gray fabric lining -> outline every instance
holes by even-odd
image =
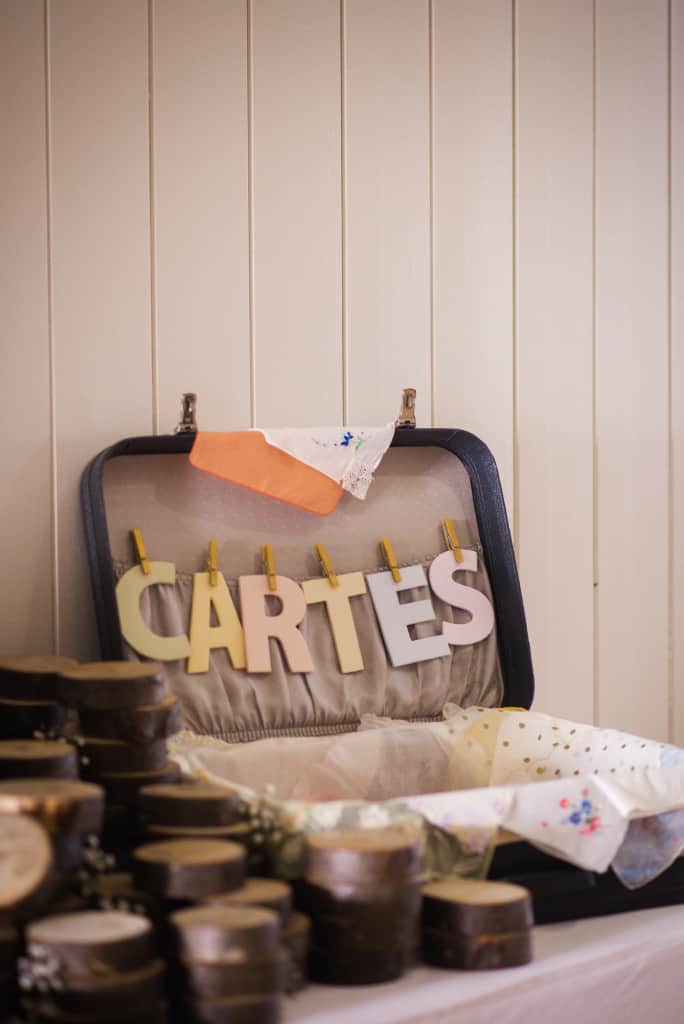
[[[236,577],[261,572],[260,545],[269,541],[274,547],[277,572],[299,581],[320,576],[313,545],[324,542],[336,572],[383,570],[377,541],[389,536],[400,565],[428,564],[444,549],[439,520],[453,518],[461,545],[480,552],[478,573],[459,572],[458,581],[481,590],[493,600],[481,549],[468,474],[456,456],[440,448],[396,448],[385,455],[365,502],[344,494],[335,513],[323,518],[196,471],[185,455],[122,456],[107,463],[104,470],[107,517],[116,576],[132,563],[130,529],[141,528],[150,560],[172,561],[177,567],[177,585],[155,585],[144,592],[140,608],[153,631],[168,636],[188,632],[193,572],[205,569],[209,539],[214,535],[219,541],[219,563],[239,611]],[[468,647],[451,647],[449,656],[395,669],[389,662],[369,594],[351,600],[365,666],[363,672],[341,675],[324,606],[310,605],[302,628],[317,670],[305,676],[287,672],[278,642],[271,640],[272,672],[267,676],[232,670],[226,651],[213,651],[208,674],[187,675],[184,662],[166,662],[172,688],[183,701],[187,725],[194,731],[226,739],[254,739],[277,736],[322,734],[354,729],[364,713],[416,722],[438,720],[445,702],[496,707],[502,702],[503,688],[495,631],[486,640]],[[440,632],[442,622],[466,621],[467,616],[423,588],[402,594],[402,601],[431,598],[437,620],[412,627],[416,639]]]

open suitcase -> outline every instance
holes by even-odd
[[[218,538],[218,566],[239,615],[238,578],[263,576],[261,545],[271,544],[278,578],[302,582],[322,578],[314,546],[323,543],[338,577],[363,573],[369,586],[349,600],[363,667],[343,672],[325,601],[310,602],[300,631],[313,661],[313,672],[290,671],[289,654],[273,636],[269,641],[270,672],[235,667],[232,651],[211,649],[207,671],[177,655],[165,661],[172,687],[183,703],[187,722],[192,731],[232,743],[279,737],[325,736],[355,730],[365,715],[411,722],[440,722],[444,705],[530,708],[534,682],[523,604],[502,491],[494,458],[484,443],[463,430],[415,428],[406,406],[365,502],[344,494],[336,510],[324,518],[199,471],[188,462],[197,427],[190,416],[173,435],[125,439],[98,454],[84,470],[81,487],[83,517],[102,657],[109,660],[139,656],[124,639],[117,603],[116,582],[138,566],[130,532],[139,529],[153,565],[167,565],[165,582],[141,588],[140,611],[146,627],[159,637],[186,639],[192,615],[194,574],[205,573],[209,538]],[[489,876],[520,881],[533,892],[536,920],[541,923],[684,901],[684,871],[680,860],[645,888],[630,892],[612,875],[580,870],[521,841],[497,847]],[[446,623],[458,630],[471,621],[467,601],[446,600],[427,584],[439,556],[448,557],[440,525],[444,519],[454,522],[458,546],[460,593],[476,591],[493,610],[494,628],[476,642],[451,644],[448,651],[428,656]],[[376,589],[396,577],[379,556],[381,538],[390,538],[402,584],[397,584],[394,613],[407,601],[422,602],[422,611],[400,627],[401,645],[392,632]]]

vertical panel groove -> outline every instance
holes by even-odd
[[[246,0],[247,93],[247,164],[248,226],[249,290],[249,357],[250,377],[249,381],[250,391],[250,426],[254,428],[257,424],[256,391],[255,303],[255,267],[254,234],[255,215],[254,202],[254,142],[253,119],[254,112],[253,23],[252,0]]]
[[[593,577],[592,296],[593,0],[576,0],[571,9],[563,0],[522,0],[517,6],[517,169],[517,305],[518,540],[521,576],[527,589],[527,616],[538,676],[536,709],[583,721],[593,718]]]
[[[203,430],[246,429],[251,423],[249,292],[248,120],[247,17],[246,0],[204,0],[200,6],[181,0],[152,0],[151,56],[148,61],[153,82],[150,162],[153,179],[154,292],[159,418],[163,431],[176,423],[179,393],[194,391],[200,395],[199,422]]]
[[[154,0],[148,0],[148,119],[149,207],[150,257],[150,323],[152,432],[158,435],[160,422],[159,405],[159,368],[158,333],[156,242],[155,172],[154,69]]]
[[[430,300],[429,35],[427,0],[346,0],[347,251],[348,267],[349,410],[351,421],[367,423],[394,418],[401,389],[411,385],[418,390],[418,423],[432,422],[430,368]]]
[[[52,245],[56,416],[60,641],[62,651],[87,661],[96,655],[97,646],[78,501],[78,479],[87,459],[122,434],[148,432],[151,419],[149,236],[148,9],[146,0],[127,0],[116,6],[73,0],[50,5],[50,84]]]
[[[434,427],[436,416],[435,383],[436,357],[435,344],[435,276],[434,272],[435,256],[434,207],[434,5],[433,0],[428,0],[428,42],[429,52],[428,61],[429,77],[428,94],[429,108],[428,112],[429,126],[429,291],[429,368],[431,423]]]
[[[598,389],[597,384],[597,123],[597,0],[593,0],[592,105],[592,473],[593,567],[593,698],[592,721],[597,724],[599,712],[599,630],[600,626],[598,593],[600,584],[598,573],[599,561],[598,470],[597,417]]]
[[[340,0],[340,150],[341,172],[341,319],[342,367],[342,419],[345,426],[349,423],[348,334],[347,323],[348,310],[347,295],[347,172],[346,119],[346,31],[345,0]]]
[[[49,349],[48,365],[49,369],[50,471],[50,516],[51,522],[50,537],[52,568],[52,646],[55,653],[60,654],[59,607],[58,512],[56,412],[55,363],[53,319],[53,283],[52,228],[51,161],[50,71],[50,0],[44,0],[45,96],[46,187],[47,278],[48,345]]]
[[[341,294],[341,253],[340,26],[339,0],[252,0],[251,9],[254,252],[256,419],[261,427],[286,423],[290,426],[342,421]]]
[[[520,494],[519,466],[518,409],[518,240],[518,109],[518,19],[517,0],[511,0],[512,4],[512,157],[511,165],[512,175],[512,355],[511,363],[512,373],[512,425],[513,509],[513,541],[516,554],[520,558],[519,541],[520,537],[519,516]]]
[[[597,301],[596,326],[598,391],[597,426],[599,484],[599,638],[598,721],[663,740],[668,736],[669,589],[668,342],[668,219],[667,0],[645,4],[639,0],[608,0],[597,5]],[[638,600],[630,592],[630,554],[636,540],[648,545],[648,557],[639,563]],[[644,679],[652,680],[645,697]]]
[[[489,0],[481,5],[468,0],[432,0],[433,160],[434,332],[435,358],[434,381],[436,423],[459,425],[482,437],[496,455],[510,521],[514,524],[512,344],[513,320],[513,72],[512,0]]]

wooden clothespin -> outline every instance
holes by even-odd
[[[395,556],[390,540],[387,538],[383,538],[380,543],[385,561],[392,574],[393,581],[397,583],[402,581],[402,577]]]
[[[453,520],[449,519],[443,519],[441,524],[445,541],[449,549],[453,552],[455,560],[459,564],[463,562],[463,556]]]
[[[277,591],[276,570],[272,544],[264,544],[261,549],[263,573],[267,576],[268,582],[269,590],[273,592]]]
[[[332,587],[339,587],[339,581],[335,573],[331,562],[325,547],[323,544],[315,544],[315,550],[322,573],[327,577]]]
[[[209,555],[207,564],[207,568],[209,575],[209,582],[211,587],[217,586],[218,582],[218,547],[216,538],[211,538],[209,545]]]
[[[147,556],[144,543],[141,532],[139,528],[134,528],[131,533],[139,563],[143,573],[147,575],[151,573],[151,568]]]

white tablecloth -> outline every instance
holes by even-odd
[[[313,985],[287,1002],[285,1024],[494,1024],[638,1024],[682,1024],[684,1020],[684,906],[674,906],[535,928],[535,960],[525,967],[485,972],[451,972],[425,967],[416,968],[399,981],[383,985],[346,988]]]

